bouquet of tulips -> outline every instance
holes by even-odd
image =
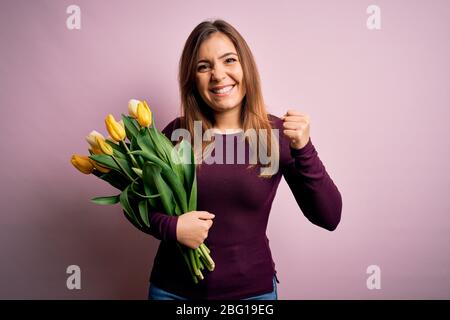
[[[197,191],[196,174],[193,151],[190,143],[183,139],[175,148],[169,139],[156,128],[153,115],[146,101],[131,99],[128,104],[129,115],[122,114],[122,121],[117,122],[111,114],[106,117],[105,122],[110,138],[105,139],[103,135],[93,130],[86,139],[90,146],[89,150],[90,156],[73,154],[71,161],[75,168],[85,174],[93,174],[120,190],[120,194],[111,196],[92,198],[93,203],[105,205],[120,203],[127,218],[135,227],[144,232],[150,227],[149,210],[159,210],[171,215],[177,216],[190,211],[195,211],[197,206]],[[210,255],[210,251],[203,242],[197,249],[192,249],[177,243],[195,283],[204,278],[201,270],[205,268],[213,272],[215,265]]]

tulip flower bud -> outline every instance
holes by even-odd
[[[74,154],[71,159],[71,162],[73,166],[81,172],[85,174],[91,174],[94,168],[94,167],[87,156]]]
[[[98,132],[94,130],[86,137],[86,141],[90,144],[91,147],[95,148],[99,148],[99,147],[96,141],[96,137],[98,137],[104,140],[105,139],[103,135]]]
[[[96,141],[100,149],[104,154],[109,155],[113,155],[113,151],[112,147],[108,144],[107,144],[105,140],[98,137],[96,137]]]
[[[135,99],[130,99],[128,103],[128,111],[130,116],[136,119],[137,117],[137,111],[138,103],[140,103],[140,101]]]
[[[141,127],[147,127],[151,125],[152,119],[152,114],[150,109],[145,100],[143,102],[139,102],[137,108],[137,120],[139,123]]]
[[[92,164],[95,168],[96,169],[102,173],[106,173],[110,172],[111,169],[104,167],[100,165],[95,161],[91,159],[89,159]]]
[[[99,147],[93,147],[89,149],[92,153],[97,155],[102,154],[103,154],[103,153]]]
[[[125,131],[124,126],[117,122],[111,114],[110,114],[106,117],[105,122],[108,131],[110,135],[115,141],[119,142],[124,140],[126,136],[126,132]]]

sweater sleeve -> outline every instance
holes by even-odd
[[[144,229],[140,227],[135,225],[139,229],[144,232],[151,235],[160,240],[169,241],[177,241],[176,231],[178,218],[177,216],[171,216],[163,212],[155,210],[149,210],[149,219],[150,227]],[[175,119],[166,126],[161,132],[170,140],[173,131],[178,123],[178,119]],[[124,212],[125,216],[128,215]]]
[[[178,217],[174,216],[170,216],[162,212],[154,211],[149,211],[149,217],[150,227],[149,234],[160,240],[169,241],[177,241],[176,233],[176,229],[177,225]]]
[[[283,135],[281,127],[280,134],[280,147],[281,171],[297,202],[304,215],[314,224],[330,231],[335,230],[341,219],[342,203],[341,195],[338,189],[328,174],[311,140],[301,149],[295,149],[291,147],[289,139]]]
[[[162,212],[151,210],[149,212],[149,217],[150,227],[143,227],[136,224],[133,220],[129,218],[127,213],[122,209],[124,215],[128,220],[131,223],[138,229],[143,232],[151,235],[160,240],[169,241],[176,241],[177,239],[176,237],[177,217],[170,216]]]

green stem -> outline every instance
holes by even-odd
[[[202,262],[203,258],[201,252],[201,251],[198,247],[195,251],[197,259],[197,264],[200,270],[204,269],[204,266]]]
[[[130,186],[131,191],[135,193],[137,195],[143,198],[148,199],[160,197],[160,195],[159,193],[154,195],[149,195],[151,196],[144,195],[135,190],[133,186],[136,184],[137,184],[137,179],[133,181]]]
[[[128,174],[126,170],[124,170],[124,169],[120,163],[113,154],[112,156],[111,154],[111,156],[116,163],[127,177],[129,178],[131,182],[134,182],[134,179]]]
[[[185,252],[182,247],[178,242],[177,245],[181,252],[189,270],[193,279],[194,283],[197,284],[198,282],[197,276],[195,275],[194,270],[193,270],[186,252]]]
[[[212,270],[209,271],[211,271],[214,270],[215,266],[215,264],[211,257],[210,258],[209,249],[207,249],[206,245],[202,244],[199,248],[201,253],[202,253],[203,257],[207,260],[209,266]]]
[[[197,266],[196,261],[194,254],[194,250],[192,249],[188,249],[189,256],[191,264],[193,268],[194,272],[196,276],[199,276],[199,271]]]
[[[123,141],[120,141],[126,150],[128,155],[129,155],[131,159],[134,166],[138,168],[140,168],[140,167],[137,162],[133,155],[132,156],[131,152],[128,147],[126,143],[122,140]]]
[[[202,249],[206,251],[208,253],[210,253],[209,247],[208,249],[207,246],[203,243],[199,246],[203,248]]]

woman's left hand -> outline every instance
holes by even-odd
[[[288,110],[285,115],[280,118],[283,120],[283,131],[284,135],[290,139],[290,146],[295,149],[302,149],[308,143],[310,136],[310,119],[308,115],[299,112],[295,110]]]

